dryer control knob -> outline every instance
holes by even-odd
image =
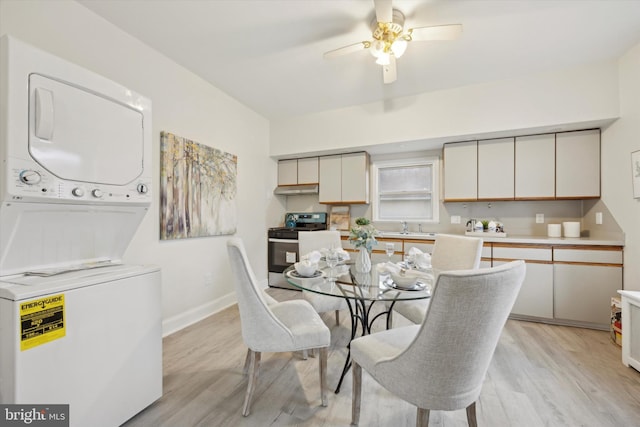
[[[97,198],[101,198],[103,196],[103,192],[99,189],[93,189],[91,193],[93,197]]]
[[[38,184],[41,180],[42,179],[41,175],[37,171],[31,170],[25,170],[21,172],[20,171],[19,177],[20,181],[24,183],[29,185],[33,185]]]
[[[141,194],[146,194],[148,191],[148,187],[146,184],[142,183],[141,183],[137,185],[137,191]]]
[[[80,197],[84,196],[84,190],[81,188],[77,187],[72,190],[72,195],[77,196],[75,197]]]

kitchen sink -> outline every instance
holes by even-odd
[[[404,233],[397,231],[381,231],[379,237],[402,237],[406,238],[415,237],[435,237],[437,233],[433,232],[412,232]]]

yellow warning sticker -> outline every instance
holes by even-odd
[[[64,294],[58,294],[35,300],[22,302],[20,306],[21,332],[21,342],[20,347],[22,351],[47,343],[65,336],[65,331]]]

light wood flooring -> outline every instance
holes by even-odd
[[[233,306],[164,339],[164,396],[126,423],[125,427],[312,426],[349,426],[351,418],[351,371],[346,377],[339,394],[329,393],[329,407],[320,405],[317,358],[303,360],[299,354],[284,353],[264,354],[250,416],[242,418],[241,411],[247,381],[242,372],[246,349],[242,341],[237,306]],[[509,320],[498,345],[477,406],[478,425],[486,427],[517,426],[547,426],[640,427],[640,373],[622,365],[620,348],[610,342],[608,332]],[[382,427],[415,426],[416,409],[388,392],[363,372],[361,426]],[[329,388],[335,388],[343,365],[350,331],[348,315],[344,311],[340,326],[336,326],[333,314],[324,314],[323,318],[333,333],[327,369]],[[430,426],[466,426],[465,410],[451,412],[431,411]],[[269,288],[269,293],[279,300],[300,298],[299,292]],[[396,327],[403,324],[402,316],[395,316]]]

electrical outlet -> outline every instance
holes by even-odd
[[[451,216],[451,224],[460,224],[461,222],[461,216],[457,215],[453,215],[455,216]]]
[[[595,221],[597,225],[601,225],[603,222],[603,217],[602,212],[596,212],[595,217]]]
[[[539,213],[537,214],[536,215],[536,223],[540,224],[544,223],[544,214],[540,213]]]

